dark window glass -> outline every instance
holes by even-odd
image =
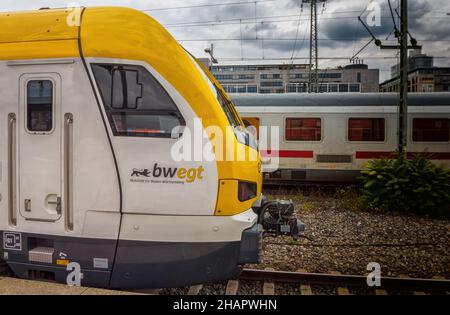
[[[341,73],[319,73],[318,75],[320,79],[337,79],[342,77]]]
[[[250,93],[257,93],[257,86],[251,85],[253,86],[248,86],[248,88],[247,92]]]
[[[384,118],[350,118],[348,122],[348,141],[385,141],[385,122]]]
[[[238,86],[237,89],[237,93],[246,93],[246,86]]]
[[[35,80],[33,81],[29,81],[27,85],[27,130],[35,132],[47,132],[52,130],[53,122],[53,85],[52,81],[46,80]]]
[[[261,82],[260,85],[262,87],[279,87],[283,86],[283,82],[281,81],[263,81],[265,82]]]
[[[326,93],[328,90],[328,88],[326,84],[319,84],[319,93]]]
[[[228,100],[223,94],[221,90],[220,90],[216,87],[218,101],[222,108],[225,114],[226,115],[231,126],[236,127],[236,126],[240,126],[241,124],[239,117],[234,108],[234,106],[231,101]]]
[[[286,121],[285,136],[286,140],[295,141],[321,141],[321,118],[287,118]]]
[[[413,141],[418,142],[449,142],[450,134],[450,118],[413,118]]]
[[[329,92],[338,92],[338,85],[336,84],[329,84]]]
[[[339,84],[339,92],[347,92],[349,91],[349,87],[348,84]]]
[[[360,92],[360,85],[358,84],[349,84],[349,91],[352,92]]]
[[[172,129],[185,123],[178,109],[173,101],[161,85],[144,67],[131,65],[99,64],[94,64],[92,68],[102,96],[105,107],[114,135],[119,136],[152,137],[171,137]]]

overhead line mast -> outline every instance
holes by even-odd
[[[319,82],[318,67],[318,42],[317,37],[318,33],[317,16],[317,3],[323,3],[324,6],[327,0],[302,0],[302,5],[306,3],[310,4],[310,44],[309,67],[308,93],[319,91],[318,80]]]
[[[387,0],[388,2],[392,17],[394,29],[394,34],[398,41],[398,45],[385,45],[376,37],[370,29],[363,21],[359,15],[358,19],[363,25],[372,37],[372,40],[368,43],[374,41],[376,46],[380,47],[380,49],[395,50],[400,51],[400,56],[399,69],[400,67],[399,79],[398,126],[398,151],[400,155],[406,154],[408,123],[408,49],[421,49],[422,47],[417,44],[417,40],[413,37],[411,35],[408,30],[408,15],[407,0],[400,0],[400,12],[394,11],[400,20],[400,29],[397,28],[390,0]],[[408,38],[410,41],[410,45],[408,45]]]

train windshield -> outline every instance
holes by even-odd
[[[217,98],[224,112],[233,128],[237,127],[242,126],[241,122],[235,111],[233,107],[234,107],[231,101],[228,100],[220,89],[215,86],[217,93]]]
[[[256,135],[250,132],[246,129],[244,124],[236,110],[234,105],[230,99],[225,95],[223,91],[216,83],[213,76],[203,64],[199,62],[196,58],[191,55],[193,59],[197,64],[202,71],[207,82],[213,92],[215,92],[217,99],[229,122],[232,127],[236,137],[237,141],[254,149],[258,150],[257,140]]]

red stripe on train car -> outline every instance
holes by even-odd
[[[369,151],[357,151],[355,155],[356,159],[376,159],[386,157],[395,157],[396,153],[394,152]],[[408,152],[407,155],[408,158],[412,158],[417,155],[422,155],[430,159],[435,160],[450,160],[450,152]]]
[[[261,151],[261,155],[264,157],[269,157],[273,156],[283,158],[312,158],[314,157],[314,153],[313,151],[283,150],[278,151],[274,150],[270,150],[272,151]]]

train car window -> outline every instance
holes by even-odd
[[[52,130],[53,126],[53,82],[49,80],[34,80],[27,83],[27,110],[26,108],[27,115],[27,130],[33,132],[48,132]]]
[[[171,137],[172,129],[186,124],[174,102],[155,77],[142,66],[109,64],[94,64],[92,67],[104,104],[113,132],[115,136],[152,137]]]
[[[321,118],[286,118],[285,139],[289,141],[321,141]]]
[[[369,142],[372,141],[381,142],[385,140],[385,118],[349,118],[348,123],[348,141],[365,141]]]
[[[450,142],[450,118],[413,118],[413,142]]]

